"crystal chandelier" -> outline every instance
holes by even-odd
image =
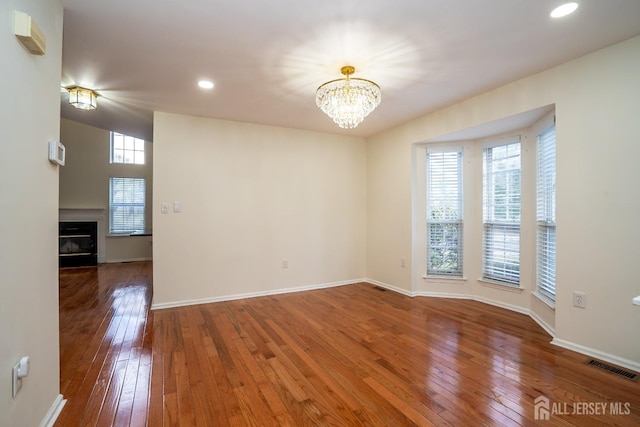
[[[336,122],[340,128],[353,129],[381,103],[381,94],[380,87],[375,83],[368,80],[357,78],[349,78],[355,72],[355,68],[351,66],[345,66],[341,68],[341,73],[347,77],[330,81],[322,85],[317,89],[316,98],[316,103],[319,108]]]

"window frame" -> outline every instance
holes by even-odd
[[[452,277],[459,278],[463,277],[464,265],[464,241],[463,237],[464,225],[463,158],[463,147],[459,146],[449,147],[427,148],[426,153],[426,273],[427,277]],[[456,167],[455,182],[452,184],[456,186],[456,195],[452,198],[445,195],[446,180],[451,179],[441,176],[439,182],[433,185],[434,179],[432,172],[434,168],[431,159],[438,155],[442,155],[443,169],[449,167],[444,164],[445,156],[454,157],[450,155],[455,154]],[[435,268],[432,262],[433,253],[436,248],[444,251],[452,249],[455,253],[456,268]],[[437,204],[441,205],[446,203],[455,204],[456,213],[455,218],[448,218],[444,217],[439,219],[432,217],[433,201]],[[453,233],[455,242],[452,246],[445,236],[441,239],[445,242],[433,246],[432,230],[438,226],[442,227],[442,236],[446,235],[445,228],[455,229]],[[437,190],[441,193],[441,197],[432,197],[432,192]]]
[[[110,163],[113,164],[141,165],[146,165],[146,153],[145,140],[117,132],[111,130],[110,135]],[[119,138],[121,138],[121,148],[117,147]],[[121,151],[121,156],[117,156],[117,151]],[[131,144],[131,148],[126,147]],[[131,161],[126,160],[131,158]]]
[[[514,135],[509,137],[493,140],[483,144],[482,155],[482,213],[483,232],[482,241],[482,279],[502,285],[519,288],[521,279],[521,249],[522,195],[522,143],[520,135]],[[518,157],[518,168],[495,171],[496,161],[507,161]],[[494,150],[503,147],[508,152],[512,146],[518,146],[518,155],[510,155],[500,158],[494,158]],[[498,174],[504,175],[504,200],[498,200],[495,191]],[[513,192],[511,185],[517,176],[517,194]],[[513,201],[517,195],[517,203]]]
[[[537,134],[536,149],[536,292],[555,305],[556,275],[556,259],[557,255],[556,238],[556,190],[557,168],[557,150],[556,127],[554,123]]]
[[[118,177],[109,177],[109,235],[128,235],[134,232],[146,230],[146,179],[141,177]],[[128,198],[134,198],[134,201],[117,201],[114,192],[116,180],[123,180],[123,185],[132,186],[133,190],[138,192],[128,196]],[[142,211],[129,213],[133,218],[129,220],[116,220],[116,215],[119,208],[124,208],[134,212],[137,209]],[[138,184],[142,183],[142,194],[139,194],[139,190]],[[124,225],[130,225],[133,227],[127,227]]]

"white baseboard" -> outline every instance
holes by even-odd
[[[458,293],[449,293],[435,292],[419,291],[414,293],[415,296],[420,296],[432,298],[440,298],[461,299],[470,300],[474,298],[470,295]]]
[[[143,258],[139,258],[119,259],[114,259],[106,260],[105,263],[123,263],[132,262],[151,261],[153,257],[141,257]]]
[[[552,337],[555,337],[555,329],[542,320],[542,318],[533,311],[522,307],[504,303],[497,301],[489,299],[483,297],[473,296],[472,300],[474,300],[506,309],[527,315],[530,317]]]
[[[522,314],[530,315],[530,310],[522,307],[510,304],[505,303],[487,298],[482,297],[478,296],[473,296],[472,299],[476,301],[482,302],[490,305],[495,306],[502,308]]]
[[[62,394],[59,394],[54,401],[52,405],[39,425],[39,427],[53,427],[54,424],[67,401],[64,399]]]
[[[640,372],[640,363],[627,359],[626,359],[607,353],[558,338],[554,338],[551,343],[560,347],[568,349],[607,362],[632,370],[636,372]]]
[[[555,328],[545,322],[537,313],[532,310],[529,311],[529,316],[540,326],[552,337],[556,337]]]
[[[227,301],[265,296],[277,295],[281,294],[328,288],[366,282],[366,279],[353,279],[353,280],[334,282],[314,285],[290,288],[286,288],[268,291],[251,293],[247,293],[208,298],[189,300],[185,300],[163,303],[152,303],[151,310],[155,310],[193,305],[203,304]]]
[[[415,294],[411,292],[386,283],[370,279],[366,278],[368,279],[362,279],[361,282],[363,282],[378,286],[387,289],[391,290],[396,292],[410,297],[414,297],[416,295]]]
[[[428,292],[418,292],[414,295],[435,298],[443,298],[464,299],[473,300],[505,309],[527,315],[530,317],[552,337],[555,337],[555,329],[542,320],[534,311],[518,306],[513,305],[486,298],[473,295],[454,293]]]
[[[366,279],[366,282],[392,290],[411,297],[422,296],[432,298],[447,298],[473,300],[513,311],[530,316],[533,320],[547,332],[551,337],[555,337],[555,329],[542,320],[534,311],[521,307],[482,297],[460,293],[427,292],[427,291],[410,292],[392,285],[370,279]]]

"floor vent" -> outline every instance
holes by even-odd
[[[386,292],[388,290],[384,288],[376,285],[374,285],[373,288],[377,290],[382,292]]]
[[[602,370],[607,371],[621,377],[635,381],[638,381],[638,374],[634,372],[616,367],[600,361],[595,359],[588,359],[585,363],[592,366],[596,367]]]

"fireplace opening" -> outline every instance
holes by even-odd
[[[86,221],[78,222],[59,222],[59,268],[69,267],[92,266],[97,265],[97,222]]]

